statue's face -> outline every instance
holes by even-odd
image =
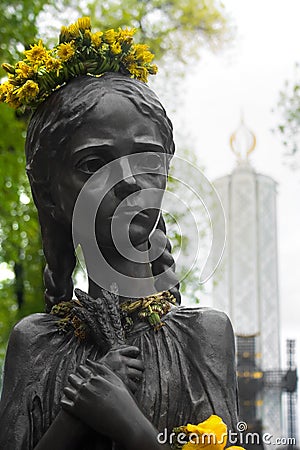
[[[99,104],[85,115],[81,122],[65,145],[63,164],[58,163],[52,195],[62,218],[67,224],[71,223],[74,206],[79,193],[84,187],[87,201],[91,200],[91,205],[98,201],[99,206],[95,223],[95,230],[98,243],[103,246],[112,246],[111,225],[113,219],[118,234],[127,233],[125,225],[129,223],[128,217],[134,217],[129,226],[129,236],[133,245],[138,245],[146,241],[157,222],[163,194],[166,184],[167,168],[168,162],[158,125],[151,120],[151,118],[140,113],[130,100],[114,93],[110,93],[105,95]],[[112,186],[111,181],[113,174],[121,181]],[[88,182],[95,173],[96,184]],[[121,205],[122,209],[115,214],[115,209]]]

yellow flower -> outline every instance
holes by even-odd
[[[118,30],[117,37],[117,41],[121,43],[125,43],[130,44],[133,40],[133,36],[136,32],[137,31],[136,28],[130,28],[132,29],[127,28],[123,30],[120,27]]]
[[[31,49],[26,51],[24,51],[24,53],[28,61],[35,67],[44,62],[48,57],[48,53],[47,49],[43,46],[42,40],[39,40],[38,44],[31,45]]]
[[[128,65],[134,64],[135,62],[135,57],[133,53],[131,53],[127,55],[123,58],[123,62]]]
[[[150,66],[148,70],[150,71],[148,72],[154,75],[156,75],[158,72],[158,66],[154,64]]]
[[[142,66],[138,66],[135,64],[131,64],[133,65],[128,66],[128,69],[131,74],[132,74],[133,78],[135,78],[146,83],[147,83],[148,79],[148,69]]]
[[[116,43],[111,44],[111,52],[116,55],[120,54],[122,51],[122,49],[120,43],[116,42]]]
[[[149,50],[149,46],[145,44],[136,44],[133,48],[136,58],[142,62],[146,63],[150,63],[153,60],[154,56]]]
[[[0,101],[3,102],[5,101],[8,94],[13,92],[14,88],[14,86],[8,81],[7,81],[0,85]]]
[[[91,22],[90,17],[81,17],[83,18],[79,18],[76,23],[81,31],[87,30],[91,30]]]
[[[186,435],[193,435],[189,441],[183,446],[183,450],[198,450],[202,449],[209,450],[222,450],[225,448],[227,441],[227,426],[223,422],[221,418],[215,415],[212,415],[205,421],[197,425],[187,424],[185,428]]]
[[[3,63],[2,66],[3,69],[10,75],[14,75],[15,73],[15,69],[12,65],[7,63]]]
[[[6,94],[14,89],[14,86],[9,82],[11,81],[7,81],[3,83],[0,86],[1,93],[5,93]]]
[[[101,44],[102,40],[103,32],[95,32],[97,33],[93,33],[91,37],[92,44],[96,47],[99,47]]]
[[[62,66],[62,61],[56,58],[50,57],[46,60],[45,64],[46,70],[49,71],[59,71],[59,70]]]
[[[147,63],[151,63],[154,57],[154,53],[153,55],[150,51],[145,51],[142,56],[143,62]]]
[[[30,102],[30,101],[35,99],[39,92],[39,87],[37,83],[32,80],[27,80],[25,84],[16,90],[15,93],[20,101]]]
[[[6,97],[5,102],[6,103],[11,107],[15,109],[18,109],[22,104],[20,100],[16,94],[15,95],[15,91],[11,91],[9,92],[8,92]]]
[[[57,50],[57,54],[60,59],[64,62],[69,60],[75,53],[75,49],[73,45],[74,41],[69,42],[71,43],[63,43],[58,46]]]
[[[89,40],[91,41],[92,34],[91,34],[90,30],[85,30],[84,33],[84,38]]]
[[[104,37],[105,41],[109,44],[113,44],[115,42],[117,34],[114,29],[110,29],[106,31]]]
[[[69,25],[69,27],[67,28],[68,34],[69,34],[71,38],[78,38],[80,35],[80,30],[77,23],[76,23]]]
[[[18,76],[22,78],[29,78],[33,76],[34,72],[33,68],[29,66],[29,65],[22,61],[20,61],[16,64],[16,68],[15,71],[17,75]]]
[[[59,42],[65,42],[69,40],[70,38],[69,30],[67,26],[62,26],[61,29],[59,38]]]
[[[229,446],[231,447],[227,447],[226,450],[244,450],[246,449],[240,446]]]

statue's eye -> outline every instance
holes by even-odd
[[[145,169],[147,169],[154,171],[159,169],[166,164],[165,163],[163,156],[159,152],[158,154],[154,153],[146,153],[141,156],[140,165]]]
[[[76,168],[82,172],[86,173],[87,174],[92,174],[98,171],[105,163],[102,158],[96,157],[89,157],[91,158],[86,158],[82,160],[78,163],[76,164]]]

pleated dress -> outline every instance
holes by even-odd
[[[231,430],[235,430],[237,419],[237,401],[234,340],[230,321],[224,313],[207,308],[194,308],[182,306],[172,308],[164,318],[165,325],[156,332],[148,323],[139,322],[127,336],[127,344],[139,347],[145,368],[141,382],[135,395],[136,400],[141,410],[157,429],[163,439],[171,433],[173,427],[190,423],[195,424],[207,419],[211,414],[219,415]],[[78,340],[72,332],[61,333],[57,325],[57,317],[50,314],[42,313],[29,316],[21,320],[15,327],[11,335],[6,357],[2,395],[0,406],[0,450],[33,450],[60,410],[60,402],[63,388],[68,385],[68,377],[80,364],[84,364],[87,358],[97,361],[101,359],[101,349],[91,342]],[[79,445],[78,450],[104,450],[123,447],[91,431],[85,442]]]

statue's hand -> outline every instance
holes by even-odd
[[[125,346],[109,350],[107,354],[99,361],[106,366],[119,377],[120,377],[127,387],[133,394],[137,389],[138,385],[142,377],[144,369],[144,365],[142,360],[138,359],[140,352],[139,347]],[[97,373],[98,371],[98,363],[93,362],[89,360],[87,362],[88,366],[92,369]]]
[[[86,366],[79,366],[77,373],[69,376],[69,381],[71,386],[64,389],[64,396],[61,403],[64,410],[78,418],[99,433],[121,443],[126,443],[133,431],[133,426],[139,422],[142,414],[132,396],[121,379],[108,368],[105,364],[93,363],[89,363],[90,368]]]

